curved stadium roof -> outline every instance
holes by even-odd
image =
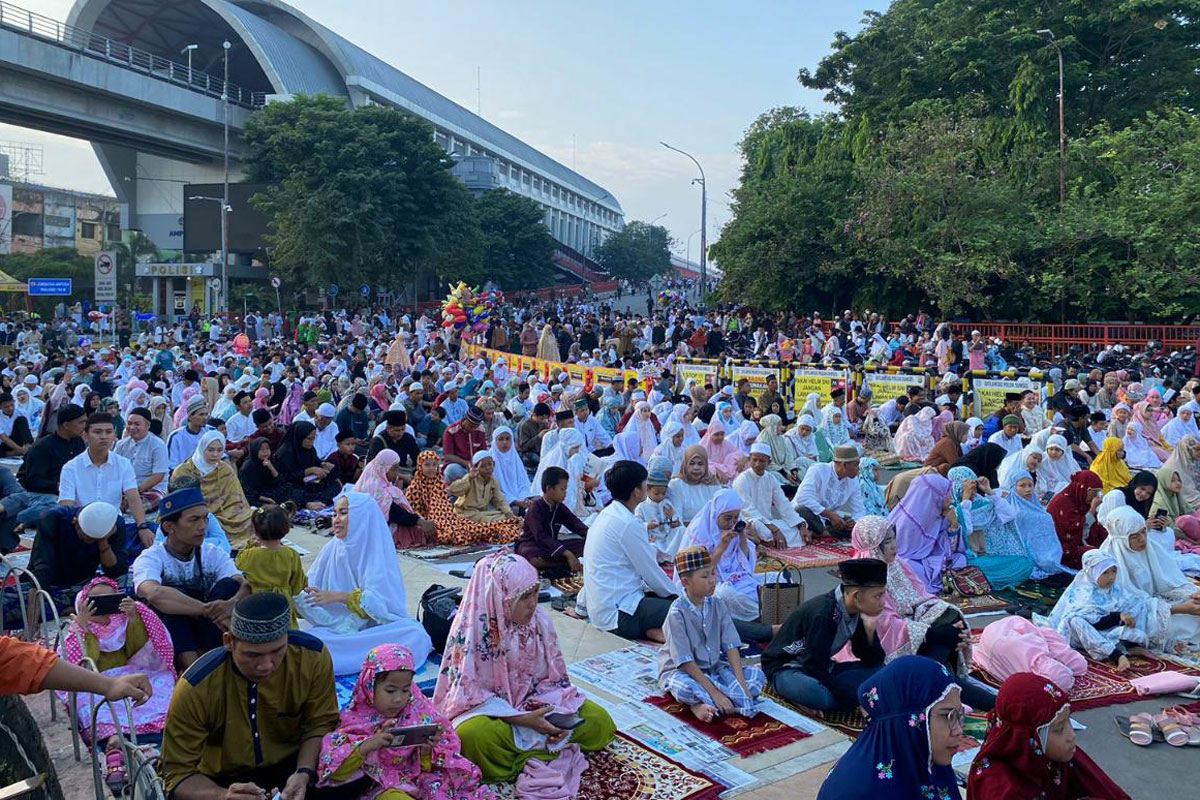
[[[76,0],[67,23],[178,60],[181,49],[198,42],[196,69],[219,75],[220,43],[230,29],[245,44],[248,52],[231,52],[230,81],[247,89],[280,94],[327,94],[351,98],[362,92],[428,119],[432,123],[499,154],[619,214],[624,214],[616,198],[607,190],[423,84],[279,0]]]

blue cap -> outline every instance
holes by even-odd
[[[184,511],[190,508],[207,504],[200,488],[184,488],[172,492],[162,499],[160,503],[158,517],[160,522],[164,520],[171,520],[177,517]]]

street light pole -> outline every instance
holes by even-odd
[[[690,271],[690,250],[692,238],[697,234],[701,232],[701,229],[699,229],[690,234],[687,240],[686,259],[687,263],[687,267]]]
[[[193,52],[197,50],[199,46],[198,44],[188,44],[181,52],[187,54],[187,64],[188,86],[192,85],[193,65]]]
[[[229,103],[228,90],[230,41],[226,40],[222,44],[224,56],[224,74],[221,97],[223,109],[223,135],[224,139],[223,152],[224,167],[223,184],[223,198],[221,207],[222,267],[222,286],[221,309],[229,313],[228,250],[228,232],[227,213],[229,206]]]
[[[661,146],[684,155],[693,161],[700,173],[699,181],[702,188],[700,241],[700,287],[699,296],[703,298],[706,291],[707,276],[706,263],[706,205],[707,201],[706,182],[703,169],[695,157],[684,151],[660,141]]]
[[[1059,108],[1059,148],[1060,152],[1059,169],[1060,210],[1065,209],[1066,195],[1066,185],[1065,147],[1066,143],[1065,130],[1064,54],[1050,29],[1041,29],[1036,32],[1054,47],[1057,53],[1059,74],[1059,88],[1058,92]]]

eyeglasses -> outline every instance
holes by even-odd
[[[932,716],[943,719],[951,731],[957,730],[962,732],[964,723],[964,713],[961,707],[944,711],[935,712]]]

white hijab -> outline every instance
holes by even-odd
[[[792,428],[784,436],[793,442],[799,457],[815,461],[819,460],[819,454],[815,437],[816,421],[811,415],[805,414],[800,417]],[[806,436],[802,435],[799,430],[801,426],[808,426],[811,432]]]
[[[687,447],[686,440],[686,427],[672,414],[664,425],[661,432],[661,443],[653,450],[652,457],[661,457],[671,462],[671,475],[678,473],[682,463],[684,453]],[[682,431],[685,435],[683,443],[677,447],[673,443],[673,437]]]
[[[1200,410],[1200,404],[1194,401],[1181,405],[1178,411],[1176,417],[1164,425],[1161,430],[1163,440],[1173,449],[1183,437],[1188,435],[1200,437],[1200,427],[1197,423],[1195,414]],[[1184,411],[1189,413],[1189,419],[1185,422],[1182,417]]]
[[[497,427],[492,434],[490,451],[495,467],[494,474],[506,499],[510,502],[523,500],[530,495],[532,487],[527,473],[519,455],[516,450],[515,437],[511,428],[502,425]],[[512,441],[507,452],[500,452],[497,441],[502,434],[508,434]]]
[[[1046,449],[1042,462],[1037,471],[1037,490],[1039,494],[1052,493],[1056,494],[1068,485],[1073,474],[1079,470],[1078,464],[1070,451],[1065,438],[1059,434],[1052,434],[1046,440]],[[1063,453],[1055,459],[1048,450],[1052,447],[1060,449]]]
[[[1118,565],[1118,581],[1127,585],[1122,588],[1137,589],[1154,597],[1174,600],[1189,597],[1200,590],[1188,580],[1172,557],[1156,542],[1148,536],[1145,550],[1135,553],[1129,546],[1129,537],[1135,533],[1146,530],[1146,520],[1134,509],[1124,505],[1113,510],[1101,520],[1109,535],[1099,549],[1109,555]]]
[[[1125,452],[1125,462],[1131,469],[1144,468],[1155,470],[1162,466],[1162,461],[1150,448],[1142,433],[1143,425],[1141,421],[1131,418],[1127,424],[1123,441]]]
[[[565,468],[566,464],[560,457],[558,442],[559,437],[565,429],[549,429],[543,436],[540,450],[538,466],[526,496],[531,497],[540,496],[541,478],[546,469],[552,466]]]
[[[314,588],[343,592],[363,591],[364,599],[372,607],[372,616],[381,621],[374,610],[386,611],[393,619],[407,617],[403,579],[395,552],[395,546],[387,523],[376,501],[365,493],[346,491],[334,502],[339,504],[344,497],[349,503],[348,532],[344,539],[335,536],[322,548],[308,572],[308,585]]]
[[[670,417],[680,423],[684,430],[684,436],[683,447],[686,448],[700,443],[700,435],[697,431],[694,425],[684,421],[683,416],[690,407],[686,404],[681,403],[674,406]]]
[[[206,476],[216,469],[220,461],[215,464],[209,464],[204,454],[207,447],[215,441],[220,441],[223,453],[226,441],[224,436],[218,431],[213,428],[204,432],[198,440],[195,448],[191,457],[191,462],[202,477]]]
[[[1026,446],[1016,453],[1005,456],[998,469],[997,477],[1001,486],[1009,486],[1011,474],[1019,470],[1031,471],[1027,464],[1027,457],[1033,454],[1042,456],[1044,464],[1045,454],[1041,447],[1031,444]],[[1036,471],[1040,474],[1041,469],[1040,464]]]

